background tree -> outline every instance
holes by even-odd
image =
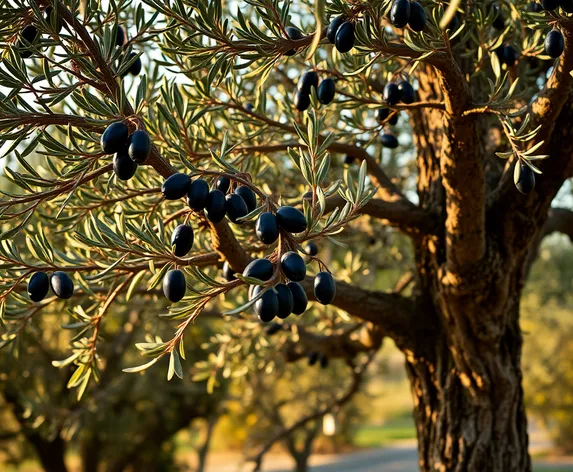
[[[370,237],[363,228],[390,225],[410,238],[413,251],[411,293],[365,285],[365,274],[346,271],[327,256],[333,251],[348,251],[348,267],[361,267],[360,246],[328,249],[307,261],[312,272],[326,271],[325,261],[338,280],[334,307],[318,311],[322,320],[276,346],[290,362],[312,350],[329,358],[350,358],[377,350],[384,336],[391,337],[405,354],[414,401],[422,470],[530,470],[522,385],[519,304],[524,282],[542,237],[551,232],[572,230],[568,211],[550,211],[551,202],[573,169],[570,133],[572,68],[570,2],[547,12],[524,1],[454,2],[446,15],[444,2],[395,0],[290,2],[253,0],[244,3],[187,1],[112,2],[108,7],[95,1],[15,1],[6,2],[0,28],[2,47],[0,119],[4,155],[13,158],[5,173],[21,190],[7,194],[0,203],[2,223],[0,312],[5,323],[4,348],[14,348],[52,302],[67,308],[62,321],[74,332],[68,357],[58,365],[75,367],[68,384],[82,395],[92,379],[101,380],[98,352],[101,332],[117,304],[130,304],[144,286],[152,291],[165,278],[164,290],[170,301],[178,301],[185,291],[180,268],[187,276],[187,297],[165,310],[165,302],[156,301],[161,323],[177,322],[174,336],[135,344],[152,361],[128,370],[135,373],[169,357],[168,378],[182,375],[183,337],[207,306],[230,310],[219,338],[220,350],[197,368],[196,378],[206,379],[210,390],[232,374],[225,337],[226,325],[257,334],[244,284],[262,285],[252,302],[260,315],[275,314],[273,286],[287,268],[275,263],[272,274],[248,272],[226,283],[219,273],[222,259],[238,274],[257,256],[277,263],[288,250],[298,251],[307,240],[332,241],[345,228],[350,241]],[[220,195],[209,196],[207,212],[191,209],[179,198],[189,190],[189,175],[212,182],[223,176],[256,202],[249,214],[244,198],[228,195],[225,208],[233,225],[221,219]],[[301,196],[307,192],[303,209],[306,222],[285,217],[277,245],[260,244],[253,227],[260,212],[275,212],[279,203],[301,207]],[[36,272],[50,272],[52,289],[61,298],[80,293],[81,301],[58,302],[53,296],[34,303],[24,294],[26,280]],[[169,241],[170,232],[181,222],[191,222],[196,234],[192,253],[180,255]],[[314,91],[314,76],[299,77],[306,68],[335,81],[335,101],[330,103],[333,82]],[[411,135],[392,136],[389,128],[400,110],[411,128]],[[235,345],[247,361],[257,342],[245,335]],[[27,160],[34,150],[46,157],[41,166],[33,167]],[[348,154],[344,171],[336,154]],[[162,183],[177,171],[189,174]],[[309,276],[303,284],[312,296],[312,282]],[[415,168],[416,182],[403,171]],[[334,25],[328,35],[327,22],[339,16]],[[119,154],[110,162],[113,142]],[[35,281],[41,289],[46,281],[40,275]],[[405,79],[417,86],[415,95]],[[227,191],[225,179],[217,187]]]

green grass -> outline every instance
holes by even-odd
[[[354,442],[356,446],[363,448],[371,448],[383,446],[398,440],[415,439],[416,435],[415,427],[411,418],[399,418],[388,421],[381,425],[366,425],[359,427],[356,433]]]
[[[534,463],[533,468],[533,472],[573,472],[573,466],[567,467],[560,467],[554,466],[554,467],[542,465],[543,466],[536,466]]]

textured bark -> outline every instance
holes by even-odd
[[[408,360],[407,365],[415,407],[414,415],[419,441],[419,464],[422,471],[479,471],[519,472],[532,470],[528,450],[527,424],[521,384],[522,376],[520,367],[521,337],[518,330],[507,334],[498,352],[483,353],[481,357],[482,362],[495,366],[498,371],[497,381],[475,395],[464,384],[464,378],[456,367],[445,338],[436,344],[433,358],[416,358]]]
[[[523,401],[521,361],[522,338],[519,328],[519,301],[523,280],[523,262],[516,264],[514,270],[506,274],[507,283],[499,277],[491,279],[488,270],[504,264],[492,260],[489,268],[485,268],[483,276],[491,285],[491,289],[474,282],[462,287],[476,287],[471,290],[458,291],[436,279],[433,271],[421,267],[419,273],[424,280],[423,286],[430,287],[431,293],[424,296],[425,301],[434,300],[430,309],[439,328],[437,337],[430,339],[408,356],[406,364],[414,402],[414,414],[418,435],[420,468],[424,471],[529,471],[531,466],[528,450],[527,423]],[[429,257],[419,257],[419,265],[423,266]],[[508,289],[500,290],[505,284]]]
[[[514,225],[509,232],[500,224],[493,224],[491,213],[486,215],[485,194],[487,187],[484,177],[484,144],[476,135],[476,129],[487,129],[486,117],[480,117],[474,124],[444,120],[439,110],[418,110],[411,116],[418,156],[418,191],[421,207],[443,218],[443,229],[414,240],[417,267],[414,292],[419,317],[434,327],[411,348],[404,350],[414,403],[414,417],[417,429],[420,468],[424,471],[530,471],[531,465],[528,450],[527,423],[523,400],[521,362],[522,337],[519,328],[519,301],[525,277],[530,239],[509,249],[503,238],[510,237],[515,241],[519,236],[519,225]],[[420,75],[420,100],[437,100],[446,88],[438,88],[432,70]],[[531,222],[531,234],[538,234],[545,220],[541,217]],[[472,146],[478,156],[459,153]],[[476,199],[467,200],[476,191]],[[463,180],[464,192],[459,191]]]

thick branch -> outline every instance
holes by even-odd
[[[564,208],[555,207],[550,209],[548,218],[543,228],[542,233],[543,237],[551,234],[555,232],[558,232],[568,236],[572,243],[573,241],[573,212],[572,210]]]
[[[444,137],[441,151],[440,168],[446,199],[446,255],[447,271],[455,273],[480,261],[485,253],[485,203],[486,191],[482,149],[477,134],[476,117],[472,115],[463,117],[463,111],[469,108],[472,102],[469,86],[463,73],[451,55],[434,63],[446,106],[446,115],[444,115]]]
[[[332,304],[353,316],[372,323],[382,330],[383,335],[391,337],[401,349],[413,348],[413,342],[415,338],[415,332],[424,328],[424,319],[418,316],[416,306],[413,300],[398,294],[390,293],[369,291],[341,281],[336,281],[337,291],[336,296]],[[309,299],[314,301],[313,282],[312,277],[307,277],[302,283]]]
[[[384,223],[394,226],[409,234],[414,236],[422,234],[434,234],[438,229],[438,220],[430,213],[407,200],[399,200],[390,202],[380,199],[372,199],[360,209],[360,213],[383,220]],[[345,201],[340,195],[333,195],[327,199],[325,212],[329,212],[338,207],[344,206]]]

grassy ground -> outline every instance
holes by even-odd
[[[380,425],[365,425],[360,427],[356,432],[355,441],[356,446],[363,448],[372,448],[384,446],[399,440],[407,440],[416,438],[415,428],[411,418],[397,418],[387,421]]]

